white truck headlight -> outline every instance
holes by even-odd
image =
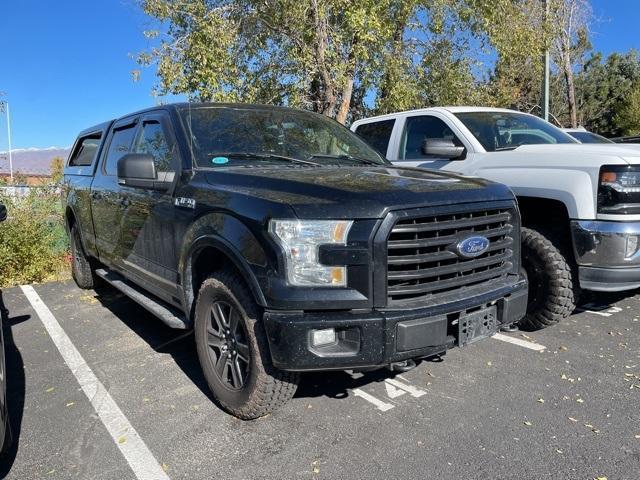
[[[354,221],[330,220],[279,220],[275,219],[270,221],[269,230],[284,252],[287,281],[292,285],[299,286],[326,286],[339,287],[346,286],[347,280],[346,266],[327,266],[319,263],[319,246],[329,244],[346,245],[347,236]]]
[[[598,206],[598,213],[611,214],[640,214],[640,169],[638,166],[614,165],[603,165],[600,170],[600,175],[597,200]]]

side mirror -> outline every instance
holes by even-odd
[[[446,139],[425,139],[422,144],[422,153],[426,155],[454,160],[464,159],[466,151],[464,147],[455,145],[452,140]]]
[[[7,216],[7,212],[6,207],[2,204],[0,204],[0,222],[2,222],[6,220]]]
[[[120,158],[117,165],[118,179],[118,183],[125,186],[158,190],[167,190],[171,184],[171,182],[158,181],[154,157],[150,154],[130,153]]]

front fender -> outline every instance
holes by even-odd
[[[508,185],[517,196],[543,198],[560,201],[566,206],[569,217],[573,219],[591,219],[596,218],[596,207],[597,185],[591,175],[585,171],[565,169],[529,169],[525,168],[511,169],[506,168],[502,169],[481,169],[477,174]]]
[[[202,216],[193,223],[184,237],[180,254],[179,267],[182,278],[185,310],[190,313],[192,309],[197,287],[193,285],[193,262],[204,249],[212,248],[218,251],[224,258],[211,259],[212,264],[229,260],[241,274],[246,281],[252,292],[255,300],[260,306],[266,306],[266,301],[258,278],[265,276],[269,268],[269,261],[268,256],[261,242],[248,226],[237,218],[227,213],[211,213]]]

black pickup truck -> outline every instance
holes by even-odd
[[[281,107],[211,104],[174,104],[138,112],[82,131],[74,145],[65,169],[63,194],[73,257],[72,272],[79,287],[90,288],[100,279],[110,283],[174,328],[194,330],[196,348],[205,377],[216,399],[228,412],[248,420],[274,410],[294,395],[300,372],[313,370],[360,369],[386,366],[401,371],[414,367],[416,361],[491,335],[501,326],[519,321],[526,311],[526,283],[520,272],[519,211],[509,188],[484,180],[391,165],[346,128],[319,114]]]

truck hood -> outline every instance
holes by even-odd
[[[577,162],[584,166],[590,165],[599,167],[604,164],[615,163],[640,164],[640,149],[638,146],[611,144],[561,144],[557,145],[546,144],[542,145],[523,145],[512,151],[500,152],[493,152],[492,155],[517,155],[518,158],[522,158],[522,155],[530,155],[540,158],[545,158],[553,161],[554,166],[575,166]]]
[[[207,181],[218,189],[231,193],[241,194],[271,202],[289,205],[300,218],[362,219],[367,218],[381,218],[390,210],[394,209],[513,199],[511,191],[505,186],[487,180],[413,168],[400,168],[391,166],[371,167],[312,167],[254,168],[217,169],[206,173]]]

